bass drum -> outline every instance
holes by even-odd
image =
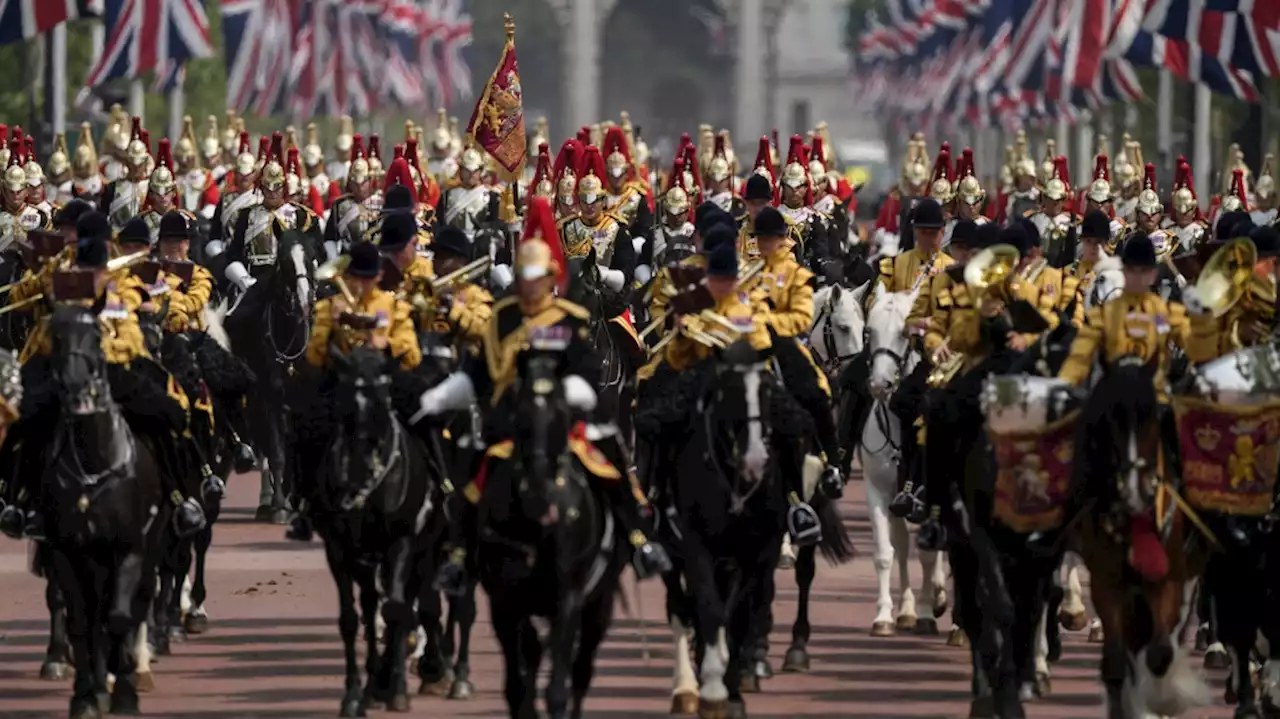
[[[1079,403],[1075,401],[1072,385],[1055,377],[1048,378],[1030,375],[992,375],[985,380],[980,400],[983,413],[986,419],[988,431],[997,435],[1034,433],[1068,414]]]
[[[1274,345],[1266,344],[1241,349],[1200,366],[1194,370],[1194,385],[1198,394],[1215,403],[1230,405],[1258,405],[1274,402],[1280,393],[1280,353]]]

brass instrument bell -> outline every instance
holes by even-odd
[[[1006,244],[998,244],[982,250],[966,264],[964,272],[964,281],[974,291],[975,305],[980,311],[986,302],[992,301],[1009,302],[1014,298],[1018,284],[1016,268],[1021,259],[1021,254],[1016,247]]]
[[[1235,238],[1214,252],[1202,270],[1195,284],[1195,294],[1200,303],[1216,317],[1221,318],[1244,297],[1257,260],[1257,251],[1253,242],[1247,238]]]

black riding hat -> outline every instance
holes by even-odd
[[[1110,240],[1110,228],[1111,218],[1105,213],[1100,210],[1091,210],[1084,217],[1081,224],[1080,235],[1081,239],[1092,239],[1101,241]]]
[[[777,209],[771,206],[767,206],[760,210],[755,219],[754,227],[755,233],[758,237],[784,237],[787,233],[787,226],[785,218]]]
[[[466,259],[470,259],[472,252],[471,243],[463,230],[449,225],[445,225],[434,233],[431,245],[432,253],[438,256],[451,254]]]
[[[718,224],[708,229],[702,239],[702,254],[710,255],[720,247],[726,245],[736,252],[737,233],[730,225]]]
[[[707,275],[717,277],[736,277],[738,273],[738,260],[736,250],[733,244],[721,244],[709,253]]]
[[[411,211],[414,204],[414,200],[412,192],[409,188],[403,185],[397,184],[387,190],[382,209],[382,214],[392,214],[403,211]]]
[[[769,178],[757,173],[752,173],[747,179],[744,191],[744,200],[762,200],[773,201],[773,192]]]
[[[1144,234],[1140,234],[1127,240],[1124,244],[1121,251],[1121,259],[1124,267],[1147,268],[1156,267],[1157,261],[1154,246],[1150,237]]]
[[[362,278],[372,278],[377,276],[381,270],[381,257],[376,247],[371,243],[366,241],[352,247],[350,251],[351,260],[345,271],[350,276]]]
[[[958,221],[952,230],[950,245],[959,248],[974,248],[978,246],[978,227],[976,223],[971,220],[963,219]]]
[[[940,204],[935,199],[927,197],[920,200],[912,211],[912,223],[914,228],[929,229],[940,229],[946,224]]]
[[[418,228],[416,219],[410,213],[393,213],[383,217],[380,224],[380,232],[378,240],[378,246],[381,250],[392,252],[400,250],[416,238]]]
[[[82,199],[73,199],[59,210],[55,215],[53,219],[53,223],[56,228],[71,227],[75,227],[81,217],[94,211],[94,207]]]
[[[150,235],[150,229],[145,220],[139,217],[135,217],[127,221],[117,236],[117,242],[122,245],[128,244],[130,245],[141,244],[149,246],[151,242]]]
[[[76,223],[77,236],[81,240],[92,238],[106,242],[112,237],[112,228],[106,215],[97,211],[91,211],[81,216]]]
[[[160,241],[171,240],[190,240],[189,226],[186,217],[177,211],[171,210],[161,217],[158,234]]]
[[[89,235],[81,235],[77,243],[76,250],[75,265],[86,268],[101,268],[106,267],[109,257],[109,251],[106,241],[99,236]]]

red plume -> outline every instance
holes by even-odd
[[[1055,160],[1055,165],[1058,176],[1069,189],[1072,185],[1071,184],[1067,159],[1064,155],[1059,155]]]
[[[950,162],[951,154],[951,146],[948,140],[941,143],[940,152],[947,152],[947,178],[952,179],[956,176],[952,174],[952,167]]]
[[[547,198],[531,195],[526,212],[525,223],[520,242],[540,240],[549,247],[553,262],[556,266],[556,283],[560,292],[564,292],[567,286],[567,276],[564,252],[557,230],[551,205]]]
[[[1184,158],[1179,166],[1181,172],[1183,177],[1183,185],[1189,190],[1190,190],[1193,196],[1197,196],[1195,190],[1192,169],[1188,162]]]
[[[397,157],[392,162],[385,173],[384,186],[384,192],[388,191],[397,184],[402,185],[411,190],[414,188],[413,178],[407,160],[403,157]]]
[[[352,139],[352,144],[349,157],[349,161],[353,162],[357,159],[362,158],[367,158],[365,151],[362,134],[353,134]]]
[[[299,149],[295,146],[291,146],[287,152],[287,158],[285,168],[287,173],[291,173],[300,178],[305,178],[300,162]]]
[[[556,156],[553,168],[554,172],[553,181],[558,185],[566,170],[572,172],[575,176],[580,175],[579,171],[583,152],[583,145],[579,140],[571,138],[565,141]]]
[[[159,140],[156,158],[156,166],[168,168],[172,173],[173,167],[170,142],[167,137]]]
[[[530,187],[535,188],[544,180],[554,183],[548,144],[545,142],[540,142],[538,148],[535,170]],[[532,188],[529,193],[532,195]]]
[[[578,176],[578,185],[580,186],[582,179],[589,174],[594,174],[603,184],[606,176],[604,162],[599,149],[593,145],[588,145],[583,154],[581,171]]]
[[[666,189],[668,190],[673,187],[679,186],[683,188],[683,177],[685,165],[685,161],[683,153],[678,153],[675,157],[670,175],[668,175]]]
[[[1095,160],[1095,166],[1094,179],[1103,179],[1110,183],[1109,162],[1108,155],[1099,153]]]
[[[955,177],[961,178],[968,174],[976,176],[976,171],[974,167],[974,154],[972,148],[966,147],[962,150],[961,162],[964,167],[957,167]]]
[[[1144,173],[1144,189],[1150,189],[1155,191],[1156,187],[1156,182],[1155,165],[1149,162],[1145,164]]]
[[[376,159],[381,162],[380,139],[378,134],[372,134],[369,139],[368,153],[367,157],[371,159]]]
[[[950,173],[951,164],[950,159],[950,151],[945,147],[939,151],[935,161],[935,165],[930,183],[931,185],[941,179],[951,180]],[[928,194],[929,187],[925,190]]]
[[[723,134],[716,134],[714,141],[714,145],[713,156],[719,156],[726,157],[725,140]]]
[[[9,129],[7,124],[0,123],[0,144],[4,144],[7,145],[9,133]]]
[[[131,139],[137,139],[141,140],[142,126],[141,117],[135,116],[132,119]]]
[[[405,149],[403,144],[396,144],[393,148],[393,160],[403,158],[405,157]]]
[[[151,152],[150,135],[148,130],[142,129],[140,132],[140,139],[146,149],[149,156]]]
[[[405,144],[405,158],[411,167],[421,175],[421,169],[419,165],[418,154],[418,144],[416,138],[409,138]]]
[[[825,147],[821,136],[815,134],[810,154],[811,161],[815,160],[821,163],[825,171],[827,167],[825,159]]]
[[[271,139],[264,135],[260,137],[258,146],[257,161],[264,163],[270,158],[271,144]]]
[[[24,138],[24,134],[23,129],[19,126],[15,126],[13,129],[12,139],[17,140],[19,147],[19,155],[23,146]]]
[[[771,181],[771,185],[775,183],[776,177],[776,173],[772,163],[770,142],[768,136],[761,136],[759,142],[757,155],[753,166],[753,170],[762,167],[766,168]]]
[[[1247,210],[1249,206],[1247,198],[1247,192],[1244,177],[1244,170],[1241,168],[1237,168],[1233,170],[1232,185],[1232,190],[1231,194],[1235,196],[1241,201],[1242,207]],[[1148,167],[1152,167],[1149,163]]]
[[[250,136],[247,130],[240,131],[238,154],[244,154],[250,152],[251,147],[250,140]]]
[[[277,162],[284,168],[283,137],[280,132],[274,132],[271,139],[270,152],[269,157],[273,159]]]
[[[789,165],[795,163],[805,164],[804,160],[803,139],[799,134],[793,134],[790,139],[788,153],[785,161],[785,165]]]
[[[22,163],[21,157],[22,151],[22,141],[16,138],[10,140],[9,145],[9,149],[10,153],[7,168],[16,166],[21,167]]]
[[[25,144],[24,163],[35,161],[37,160],[35,148],[34,138],[29,135],[25,137]]]
[[[685,170],[692,174],[694,182],[694,187],[690,189],[690,192],[698,192],[702,185],[700,174],[699,165],[696,154],[697,150],[696,146],[691,143],[684,147]]]
[[[576,138],[581,145],[586,146],[591,144],[590,131],[590,127],[584,126],[579,129]]]

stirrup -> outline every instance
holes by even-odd
[[[787,530],[795,546],[808,546],[816,544],[822,540],[822,528],[816,513],[808,503],[800,502],[790,506],[787,515]]]

